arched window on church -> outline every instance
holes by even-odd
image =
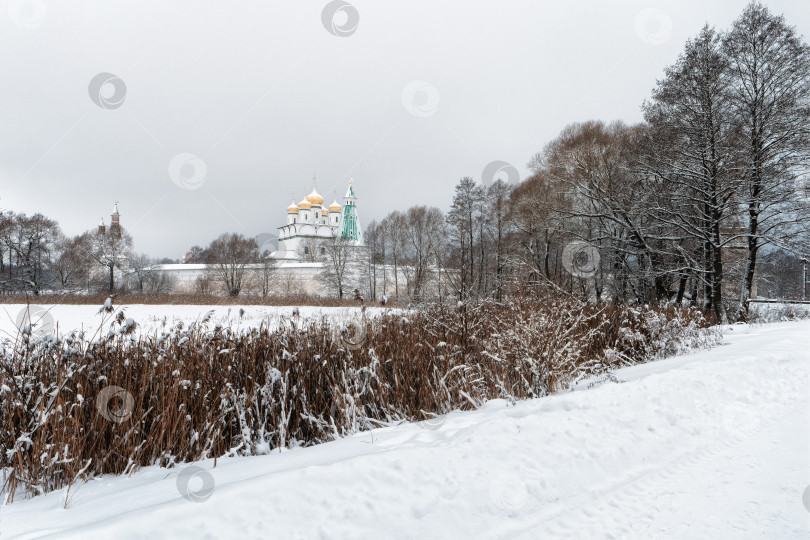
[[[304,246],[304,254],[307,255],[309,254],[309,248],[308,246]]]
[[[326,253],[326,249],[323,247],[320,248],[320,253],[321,255],[325,255]]]

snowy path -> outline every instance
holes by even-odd
[[[810,538],[810,510],[804,508],[801,495],[810,482],[810,322],[735,328],[726,335],[730,346],[622,370],[616,374],[621,382],[510,406],[494,401],[478,412],[450,414],[440,425],[401,425],[315,447],[257,457],[196,464],[210,471],[216,486],[206,502],[189,502],[177,492],[177,470],[146,468],[130,478],[104,478],[82,486],[64,510],[64,490],[0,509],[0,538],[80,537],[85,538],[615,538]]]

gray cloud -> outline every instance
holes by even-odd
[[[313,172],[324,198],[343,194],[348,178],[354,176],[361,219],[365,222],[416,203],[447,207],[456,181],[467,174],[479,180],[486,165],[498,159],[514,165],[524,178],[528,160],[566,124],[590,118],[640,120],[639,106],[663,71],[705,21],[726,27],[744,7],[746,1],[586,2],[352,2],[360,21],[349,36],[330,34],[321,20],[326,1],[276,3],[255,0],[234,4],[204,0],[123,2],[109,0],[48,2],[44,14],[35,0],[17,0],[7,16],[0,16],[3,120],[0,124],[0,208],[46,213],[72,234],[91,228],[120,200],[123,225],[133,233],[137,249],[154,255],[179,257],[190,244],[205,244],[222,231],[237,231],[251,236],[272,231],[283,222],[292,191],[299,199],[310,190]],[[118,108],[101,108],[88,96],[88,84],[100,73],[116,74],[126,84],[126,97]],[[191,190],[169,175],[170,161],[181,153],[196,156],[205,164],[205,180]],[[767,2],[806,35],[810,34],[810,8],[806,2]],[[403,103],[403,93],[421,85],[428,82],[430,92],[415,93],[411,104]]]

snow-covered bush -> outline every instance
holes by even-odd
[[[748,323],[763,323],[780,322],[806,319],[810,319],[810,304],[770,303],[752,303],[749,308]]]

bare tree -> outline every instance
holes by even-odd
[[[488,221],[490,225],[489,235],[491,243],[494,247],[494,270],[495,286],[494,295],[497,300],[501,300],[504,292],[504,275],[508,259],[508,235],[511,224],[511,209],[510,198],[513,188],[502,180],[498,180],[488,187],[486,194],[487,206],[490,217]]]
[[[194,291],[203,296],[208,296],[214,294],[214,280],[211,272],[205,272],[196,278],[194,282]]]
[[[759,249],[770,243],[779,243],[796,230],[797,215],[789,210],[796,197],[792,190],[795,177],[807,170],[810,159],[810,48],[782,16],[775,16],[759,2],[750,2],[724,39],[724,51],[728,59],[733,77],[733,87],[730,95],[740,121],[747,151],[742,177],[745,183],[740,202],[745,206],[747,222],[747,257],[738,312],[747,313],[747,301],[751,296]]]
[[[147,283],[156,272],[155,263],[152,258],[142,253],[133,253],[129,261],[130,281],[137,292],[145,292]]]
[[[300,281],[295,272],[290,270],[278,269],[278,277],[277,275],[278,282],[282,291],[287,294],[299,294],[303,292]]]
[[[133,240],[129,233],[122,228],[116,229],[111,228],[87,233],[90,239],[88,255],[90,259],[102,267],[107,275],[107,290],[110,294],[115,291],[116,282],[115,277],[116,271],[125,271],[132,253]]]
[[[53,261],[51,268],[61,289],[75,289],[88,283],[90,270],[89,259],[87,255],[92,249],[90,234],[86,233],[72,238],[61,237],[56,243]]]
[[[475,237],[478,229],[476,220],[480,217],[479,202],[482,197],[482,187],[476,183],[471,177],[462,177],[456,187],[451,209],[446,218],[452,241],[458,252],[457,268],[459,272],[456,286],[458,298],[463,301],[470,296],[475,285],[476,269],[475,259],[476,249]]]
[[[58,223],[38,213],[31,216],[20,214],[13,215],[2,226],[3,242],[9,254],[9,264],[10,278],[23,290],[30,291],[37,296],[43,287],[47,285],[46,270],[50,267],[51,258],[61,234]],[[12,269],[16,270],[16,276],[11,273]]]
[[[238,233],[224,233],[212,242],[207,249],[208,253],[208,261],[214,274],[219,278],[224,285],[229,296],[238,296],[242,288],[247,265],[259,261],[258,247],[255,239],[245,237]]]
[[[277,261],[266,256],[263,256],[258,270],[259,287],[259,291],[262,297],[266,297],[270,295],[273,283],[278,279],[278,268]]]
[[[0,275],[5,276],[6,272],[10,272],[10,268],[12,264],[10,243],[12,242],[14,225],[13,221],[13,213],[4,211],[0,211]],[[7,286],[7,278],[4,282],[4,286]],[[8,257],[8,264],[6,264],[6,257]]]
[[[324,263],[323,268],[319,276],[322,282],[342,299],[344,297],[344,293],[348,288],[347,284],[349,268],[349,263],[353,256],[356,245],[355,241],[344,237],[337,233],[330,238],[322,240],[318,246],[319,259]]]
[[[686,251],[682,251],[687,264],[697,270],[696,275],[705,283],[704,308],[713,310],[719,319],[725,320],[726,316],[723,300],[723,247],[736,239],[729,226],[734,217],[732,204],[738,187],[737,174],[739,143],[728,98],[728,63],[720,48],[720,36],[707,25],[694,40],[690,40],[675,65],[667,68],[665,78],[658,83],[649,102],[644,105],[645,117],[654,130],[646,163],[649,171],[667,185],[663,187],[671,196],[667,204],[656,205],[655,214],[672,237],[693,238],[701,250],[699,261],[690,261]]]
[[[666,293],[666,288],[660,279],[656,247],[651,240],[649,227],[651,219],[648,202],[651,191],[646,178],[633,170],[639,144],[644,132],[643,126],[628,126],[618,121],[607,125],[598,120],[570,125],[530,164],[557,189],[564,191],[565,196],[558,199],[563,205],[554,210],[560,217],[565,238],[590,247],[572,252],[588,254],[594,267],[586,272],[572,272],[571,286],[579,288],[583,294],[600,299],[605,286],[612,287],[611,298],[620,303],[629,295],[640,301],[652,301]],[[576,261],[567,261],[568,268]]]
[[[435,243],[440,234],[436,231],[444,231],[444,214],[437,208],[431,208],[424,206],[416,206],[408,209],[406,213],[406,234],[410,263],[412,270],[411,295],[414,300],[422,300],[423,293],[428,284],[431,273],[431,267],[435,267],[436,258],[435,253],[437,247]]]
[[[143,254],[133,254],[128,264],[130,282],[136,291],[149,294],[166,293],[171,292],[174,287],[174,281],[173,276],[160,270],[160,262],[156,259]]]
[[[385,295],[385,237],[381,226],[376,221],[372,221],[365,229],[364,234],[364,238],[365,246],[363,251],[365,262],[365,272],[368,283],[367,296],[373,299],[377,299],[377,284],[378,280],[377,273],[379,267],[382,274],[383,284],[383,289],[382,294]]]
[[[387,215],[381,222],[380,226],[385,239],[385,243],[387,247],[387,256],[386,261],[390,261],[392,267],[394,280],[394,295],[398,299],[400,288],[399,279],[401,272],[401,263],[404,256],[405,246],[405,237],[404,232],[406,225],[406,219],[404,214],[399,211],[394,211]]]

